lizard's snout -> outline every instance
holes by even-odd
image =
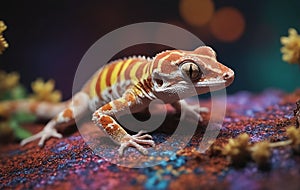
[[[223,74],[223,78],[226,82],[226,86],[230,85],[233,81],[234,79],[234,73],[231,69],[230,71],[226,72]]]
[[[226,80],[231,76],[227,73],[226,72],[223,76],[223,79]]]

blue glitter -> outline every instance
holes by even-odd
[[[201,168],[195,168],[194,171],[195,174],[201,174],[205,173],[203,169]]]
[[[15,186],[21,183],[25,183],[27,180],[27,178],[23,177],[15,177],[17,178],[13,178],[8,184],[12,186]]]
[[[182,156],[180,156],[180,158],[179,156],[175,162],[175,164],[174,164],[176,168],[178,168],[182,166],[186,163],[186,157]]]
[[[62,164],[58,164],[57,169],[59,170],[65,167],[66,167],[66,165],[61,163]]]
[[[177,157],[176,153],[175,155],[174,153],[170,158],[171,161],[175,160]]]
[[[160,161],[160,165],[163,167],[166,167],[168,164],[168,162],[164,160],[161,162]]]
[[[35,172],[35,169],[33,168],[25,168],[24,170],[24,174],[29,175],[27,174],[31,174]]]
[[[166,189],[169,183],[168,181],[164,180],[159,180],[157,176],[153,176],[147,180],[145,184],[145,189]]]
[[[149,177],[145,184],[144,185],[145,189],[158,189],[158,190],[162,189],[166,189],[168,186],[170,182],[168,181],[170,180],[166,180],[162,179],[158,176],[154,174],[153,176]]]
[[[109,168],[108,169],[113,172],[119,172],[119,167],[118,169],[117,165],[111,165],[107,167]]]
[[[218,180],[219,181],[223,181],[227,175],[228,174],[228,170],[224,170],[217,176]]]
[[[68,140],[75,141],[81,140],[82,138],[82,136],[80,135],[78,136],[72,136],[68,137]]]
[[[294,117],[294,115],[295,114],[291,113],[283,116],[286,117],[284,118],[290,119]]]
[[[70,146],[67,144],[61,147],[57,148],[57,151],[61,151],[68,150],[66,149]]]
[[[18,150],[11,150],[13,151],[9,151],[7,154],[7,156],[11,156],[20,155],[24,153],[24,151]]]
[[[254,111],[249,109],[245,111],[245,115],[250,117],[254,117]]]
[[[172,156],[176,153],[173,151],[166,150],[168,151],[161,152],[160,155],[162,157],[166,157],[164,156],[168,157]]]
[[[137,184],[137,180],[136,179],[132,179],[130,182],[131,185],[136,185]]]

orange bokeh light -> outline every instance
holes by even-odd
[[[224,7],[220,9],[214,14],[214,15],[210,24],[210,28],[213,35],[218,39],[225,42],[230,42],[235,41],[241,37],[245,29],[245,20],[241,12],[238,10],[232,7]]]
[[[180,13],[184,20],[190,24],[196,26],[201,26],[209,22],[213,15],[214,11],[214,3],[211,1],[213,0],[181,0],[179,5]]]

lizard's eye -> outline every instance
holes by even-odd
[[[183,74],[187,76],[193,81],[197,80],[201,78],[203,73],[202,72],[198,65],[195,63],[191,61],[185,61],[181,63],[180,68]]]

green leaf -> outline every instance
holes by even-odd
[[[12,119],[11,120],[10,118],[9,123],[10,128],[12,128],[15,132],[16,129],[21,127],[17,121]]]
[[[32,134],[28,131],[22,128],[21,126],[16,120],[10,119],[9,123],[9,127],[13,129],[15,137],[19,138],[20,139],[24,139],[31,136]]]
[[[11,118],[11,120],[15,121],[19,123],[32,123],[32,122],[36,121],[37,117],[34,115],[29,113],[23,112],[17,112],[13,114]]]
[[[7,90],[3,92],[1,92],[0,97],[1,100],[12,100],[23,99],[27,97],[27,92],[24,86],[20,84],[16,86],[11,89]]]
[[[32,134],[28,131],[20,127],[19,128],[15,128],[14,133],[16,137],[20,139],[24,139],[30,137]]]
[[[24,86],[20,85],[18,85],[12,89],[11,92],[11,98],[14,99],[23,99],[27,97],[27,92]]]

